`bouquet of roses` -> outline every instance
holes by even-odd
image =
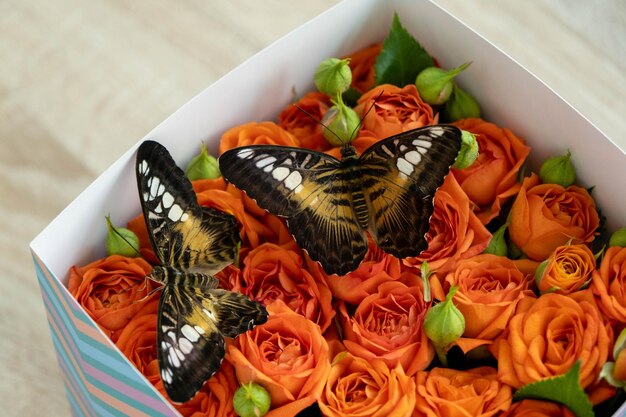
[[[435,195],[426,250],[416,257],[399,259],[383,251],[370,238],[367,254],[356,270],[341,276],[327,273],[297,245],[282,219],[260,208],[253,199],[220,176],[217,161],[204,151],[186,167],[200,205],[233,214],[240,226],[241,245],[237,261],[216,274],[222,288],[247,295],[267,307],[267,322],[227,342],[226,356],[219,370],[190,401],[175,406],[183,416],[217,416],[250,415],[293,416],[299,413],[329,416],[466,416],[523,415],[534,411],[541,415],[589,415],[612,412],[624,399],[626,379],[626,237],[623,229],[613,234],[606,248],[601,216],[590,191],[577,185],[569,153],[545,160],[539,173],[524,173],[524,163],[532,150],[510,130],[480,118],[479,103],[453,81],[467,64],[446,72],[395,19],[386,41],[356,52],[345,59],[324,61],[315,76],[319,91],[307,92],[279,113],[277,121],[250,122],[223,133],[218,152],[253,144],[299,147],[340,157],[342,137],[349,138],[358,155],[385,137],[446,121],[472,135]],[[70,270],[69,290],[100,327],[146,378],[163,392],[156,343],[159,285],[145,278],[158,261],[152,249],[144,217],[140,214],[123,229],[110,226],[109,257]]]

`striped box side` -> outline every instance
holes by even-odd
[[[174,409],[115,347],[40,259],[33,253],[35,268],[48,318],[52,339],[63,376],[70,405],[75,416],[103,416],[107,417],[128,416],[147,417],[151,416],[164,417],[180,417],[179,413]]]

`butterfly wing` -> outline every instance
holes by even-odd
[[[159,307],[157,331],[157,346],[159,367],[164,388],[171,400],[175,402],[185,402],[192,398],[207,380],[218,370],[225,352],[223,336],[214,321],[198,307],[198,303],[193,295],[186,289],[181,289],[167,284],[162,291]]]
[[[288,227],[299,246],[306,250],[312,259],[320,262],[327,273],[344,274],[355,269],[364,257],[367,250],[367,242],[364,232],[357,222],[351,204],[352,189],[350,180],[341,168],[340,161],[323,153],[298,148],[256,145],[237,148],[228,151],[219,157],[220,170],[226,179],[255,199],[258,205],[273,214],[287,218]]]
[[[154,141],[145,141],[139,146],[136,162],[136,172],[140,198],[144,217],[146,221],[151,243],[156,255],[162,264],[176,266],[185,269],[197,270],[207,274],[216,273],[232,262],[235,258],[240,237],[236,219],[230,215],[214,209],[200,207],[190,181],[186,177],[183,172],[175,163],[166,148]]]
[[[367,150],[361,157],[361,163],[363,178],[363,187],[370,214],[370,223],[369,230],[377,245],[386,252],[400,258],[416,256],[428,247],[425,236],[429,229],[429,221],[434,209],[433,200],[435,192],[440,186],[457,156],[461,145],[461,131],[454,126],[438,125],[425,127],[405,132],[378,142]]]
[[[168,395],[174,402],[185,402],[192,398],[209,378],[219,369],[225,353],[224,336],[234,337],[267,321],[267,312],[262,305],[241,294],[215,288],[192,287],[193,284],[182,286],[168,285],[164,287],[159,307],[159,319],[157,335],[158,358],[163,384]],[[185,277],[185,282],[193,283],[195,277],[191,275]]]

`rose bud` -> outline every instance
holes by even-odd
[[[592,278],[592,274],[596,267],[596,260],[594,255],[587,245],[583,244],[571,245],[560,246],[556,248],[549,258],[542,262],[535,272],[535,281],[539,290],[542,294],[553,292],[564,294],[569,294],[577,291],[588,285]]]
[[[127,257],[135,257],[139,256],[139,249],[140,245],[138,237],[134,232],[126,228],[113,226],[110,220],[110,216],[106,216],[105,219],[106,219],[108,232],[105,242],[105,248],[108,255],[119,255]]]
[[[267,413],[271,404],[271,399],[267,390],[260,385],[250,382],[239,387],[233,397],[233,406],[236,414],[241,417],[261,417]]]
[[[626,247],[626,227],[619,229],[612,234],[609,241],[609,247],[613,246]]]
[[[349,89],[352,81],[352,74],[349,65],[350,59],[345,59],[330,58],[321,62],[314,75],[314,82],[319,91],[332,97],[340,95]]]
[[[215,179],[221,176],[217,159],[207,153],[206,147],[203,142],[201,149],[201,153],[192,159],[186,167],[185,174],[190,180],[211,179]]]
[[[457,85],[455,85],[451,96],[445,104],[445,111],[447,118],[451,121],[467,118],[480,118],[480,107],[476,100],[469,94],[463,90]]]
[[[506,231],[508,227],[508,222],[502,226],[494,233],[493,232],[492,238],[487,247],[483,253],[506,257],[508,253],[508,247],[504,236]]]
[[[467,62],[458,67],[451,70],[446,70],[436,67],[430,67],[423,70],[418,74],[415,83],[420,96],[426,103],[433,105],[440,105],[445,103],[451,95],[454,87],[453,79],[470,65],[472,62]]]
[[[543,162],[542,166],[541,166],[539,175],[542,182],[546,184],[558,184],[564,187],[568,187],[575,182],[575,171],[572,163],[571,162],[571,153],[568,151],[566,155],[549,158]]]
[[[463,315],[457,307],[453,304],[452,299],[459,287],[452,285],[444,301],[432,307],[426,314],[423,327],[425,333],[434,345],[437,355],[444,366],[447,366],[447,361],[445,353],[453,344],[465,332],[465,320]]]
[[[353,136],[360,124],[360,119],[356,112],[351,108],[340,102],[335,103],[326,113],[321,122],[325,128],[323,134],[327,141],[334,146],[340,146],[350,142],[352,140]]]
[[[466,168],[472,165],[478,157],[479,151],[478,143],[474,134],[473,134],[468,131],[462,130],[462,142],[460,151],[454,164],[453,168],[461,170]]]

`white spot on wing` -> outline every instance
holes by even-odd
[[[416,151],[410,151],[404,155],[404,159],[405,159],[409,162],[415,166],[416,165],[421,161],[421,155]]]
[[[168,352],[168,356],[170,364],[175,367],[178,368],[180,365],[181,364],[179,359],[176,353],[175,352],[176,349],[172,347],[171,347]]]
[[[238,152],[237,155],[239,158],[246,159],[250,157],[253,153],[253,151],[249,149],[243,149]]]
[[[302,178],[301,174],[297,171],[293,171],[284,181],[284,184],[287,188],[291,190],[295,190],[301,183],[302,182]]]
[[[148,167],[147,161],[143,159],[139,165],[139,171],[140,173],[145,175],[147,171]]]
[[[200,336],[198,332],[191,326],[189,324],[185,324],[181,329],[182,334],[188,339],[192,342],[196,342],[199,340]]]
[[[179,345],[180,349],[185,355],[189,354],[192,350],[193,349],[193,345],[188,339],[184,338],[180,338],[179,341]]]
[[[151,196],[153,196],[153,197],[158,195],[157,192],[160,185],[160,181],[158,177],[151,177],[149,181],[150,191]]]
[[[441,136],[444,134],[444,129],[440,126],[435,126],[431,128],[430,127],[429,131],[431,135],[436,137]]]
[[[194,326],[194,329],[201,335],[205,334],[205,330],[202,327],[198,326]]]
[[[169,208],[174,202],[174,198],[169,192],[165,192],[162,197],[162,203],[164,208]]]
[[[166,382],[169,384],[173,383],[172,382],[172,375],[171,371],[168,370],[170,369],[163,369],[161,372],[161,378]]]
[[[263,168],[269,165],[272,165],[276,160],[276,158],[271,156],[268,156],[256,162],[256,166],[259,168]]]
[[[417,139],[412,142],[414,146],[416,146],[422,148],[430,149],[432,145],[432,142],[428,140],[425,140]]]
[[[173,221],[177,221],[181,219],[182,215],[184,214],[181,208],[178,204],[174,204],[170,209],[168,213],[168,218]]]
[[[203,311],[211,320],[215,321],[215,315],[211,311],[207,309],[203,309]]]
[[[381,148],[382,151],[388,155],[388,156],[393,157],[394,155],[386,145],[382,145]]]
[[[408,176],[412,173],[413,169],[413,165],[403,158],[398,158],[396,165],[399,171],[403,174],[407,176]]]
[[[288,176],[290,172],[288,168],[284,167],[278,167],[272,171],[272,177],[278,181],[282,181],[283,180]]]

